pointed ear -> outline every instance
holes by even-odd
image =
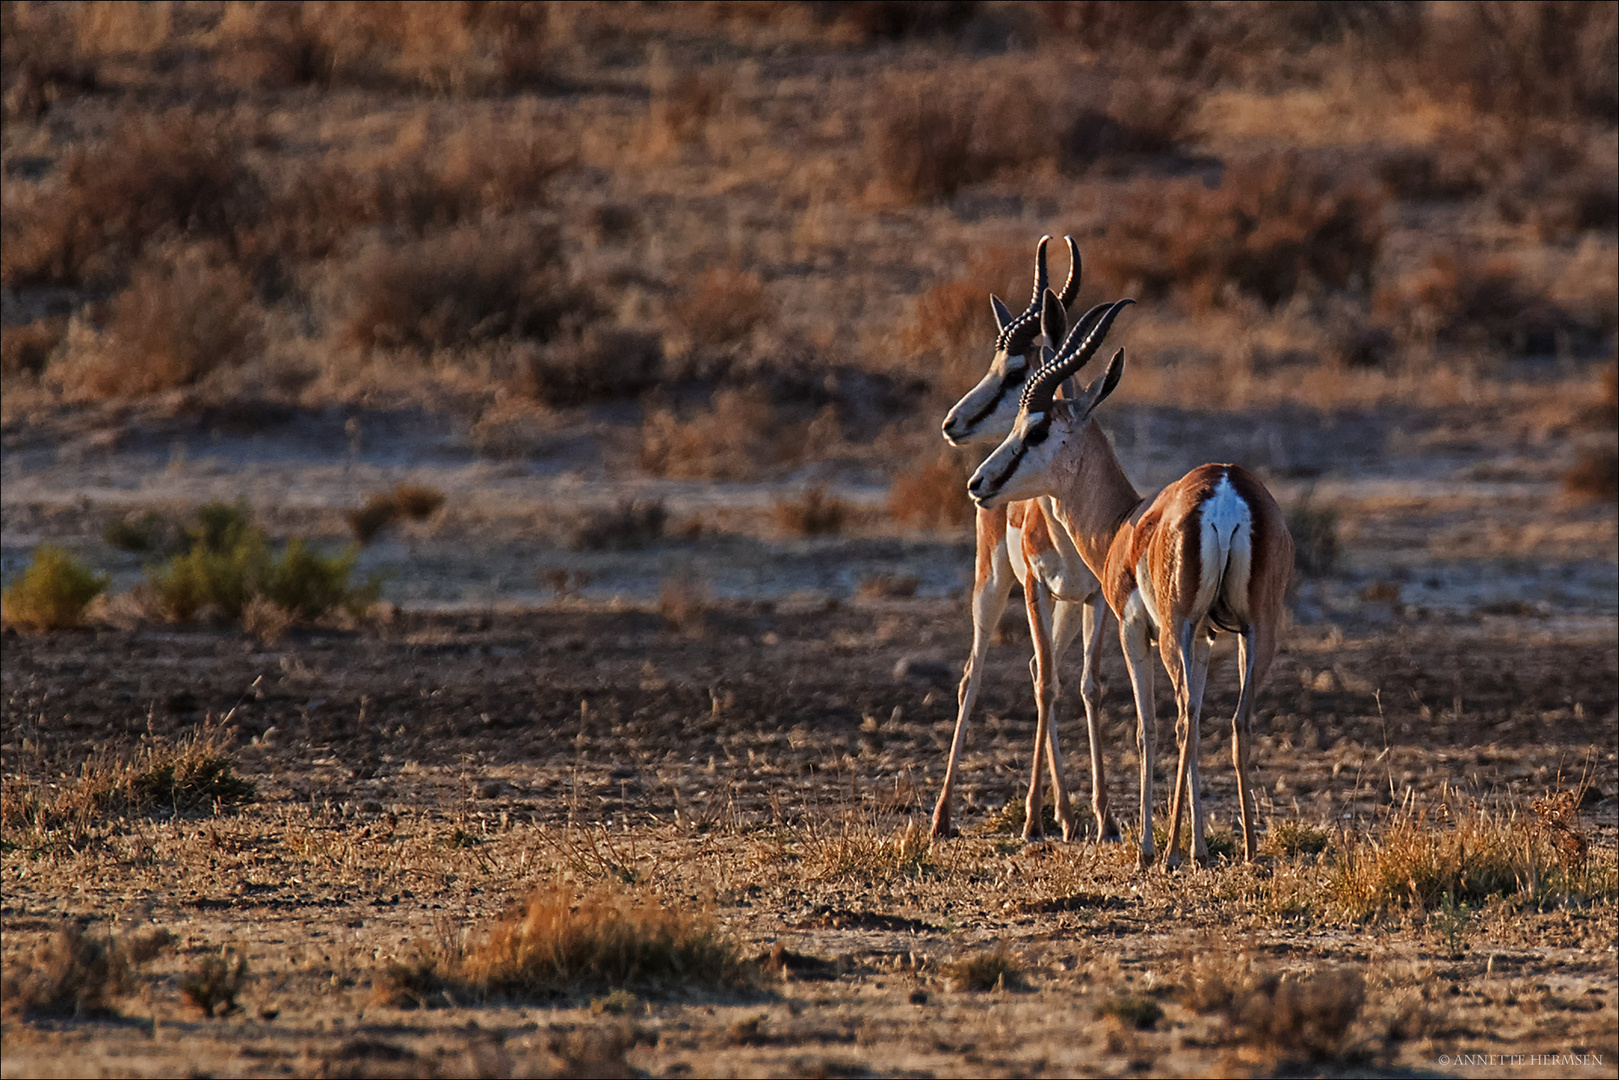
[[[1069,401],[1077,399],[1081,391],[1077,376],[1070,376],[1060,384],[1059,389],[1062,399]]]
[[[1046,289],[1042,297],[1041,318],[1041,328],[1047,342],[1054,345],[1062,342],[1067,328],[1066,312],[1061,301],[1050,289]]]
[[[998,296],[991,294],[990,299],[997,326],[997,333],[1003,332],[1013,320],[1013,316]]]
[[[1079,410],[1081,415],[1087,415],[1091,412],[1115,390],[1122,376],[1125,362],[1125,350],[1121,347],[1113,356],[1104,375],[1083,392],[1079,401]]]

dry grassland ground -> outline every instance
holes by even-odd
[[[1612,3],[36,4],[1,5],[0,564],[7,586],[0,671],[2,1075],[1611,1075],[1619,1055],[1619,382],[1619,88]],[[1018,840],[1034,718],[1020,605],[1004,621],[963,763],[959,838],[927,840],[968,639],[967,453],[943,452],[937,423],[989,360],[989,290],[1020,304],[1041,233],[1078,237],[1087,267],[1080,303],[1137,298],[1113,332],[1131,366],[1100,420],[1144,491],[1211,459],[1254,468],[1288,511],[1302,559],[1289,632],[1256,714],[1262,859],[1231,860],[1233,663],[1217,651],[1203,746],[1215,865],[1137,873],[1130,847]],[[1138,763],[1127,677],[1111,643],[1101,673],[1112,808],[1131,839]],[[1073,660],[1058,717],[1076,803],[1089,803]],[[1173,745],[1160,678],[1160,792]]]

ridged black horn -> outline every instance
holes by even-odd
[[[1086,326],[1093,313],[1088,312],[1071,330],[1055,358],[1031,377],[1022,396],[1021,407],[1026,412],[1044,412],[1049,408],[1059,385],[1084,366],[1099,348],[1113,322],[1125,307],[1134,303],[1133,299],[1125,299],[1108,306],[1087,331]]]
[[[1068,276],[1059,295],[1060,300],[1064,309],[1071,307],[1080,289],[1082,274],[1081,258],[1077,242],[1070,236],[1065,236],[1064,239],[1070,255],[1070,268]]]

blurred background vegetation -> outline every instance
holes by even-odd
[[[898,477],[923,502],[897,501],[898,519],[961,518],[966,505],[932,506],[932,479],[960,467],[939,449],[936,422],[989,358],[988,291],[1022,302],[1035,237],[1072,232],[1086,256],[1085,304],[1127,293],[1143,301],[1127,330],[1135,363],[1119,399],[1221,410],[1528,404],[1536,429],[1583,442],[1571,488],[1611,495],[1614,458],[1603,431],[1613,420],[1619,138],[1615,4],[1462,2],[735,2],[731,3],[4,3],[3,424],[12,433],[64,410],[147,407],[172,415],[221,408],[246,428],[271,426],[297,408],[411,406],[454,416],[488,455],[541,454],[546,432],[580,411],[608,424],[606,467],[674,478],[762,479],[817,461]]]

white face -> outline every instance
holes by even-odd
[[[1018,414],[1010,433],[1002,443],[976,470],[969,483],[969,495],[980,508],[992,509],[1013,501],[1026,500],[1053,493],[1052,465],[1078,433],[1085,420],[1074,418],[1072,408],[1057,400],[1046,413]]]
[[[1018,414],[1019,399],[1031,370],[1026,356],[1019,354],[1008,356],[1004,350],[998,350],[989,370],[981,381],[949,411],[943,425],[944,436],[949,443],[958,446],[977,441],[1003,438],[1012,428]]]

